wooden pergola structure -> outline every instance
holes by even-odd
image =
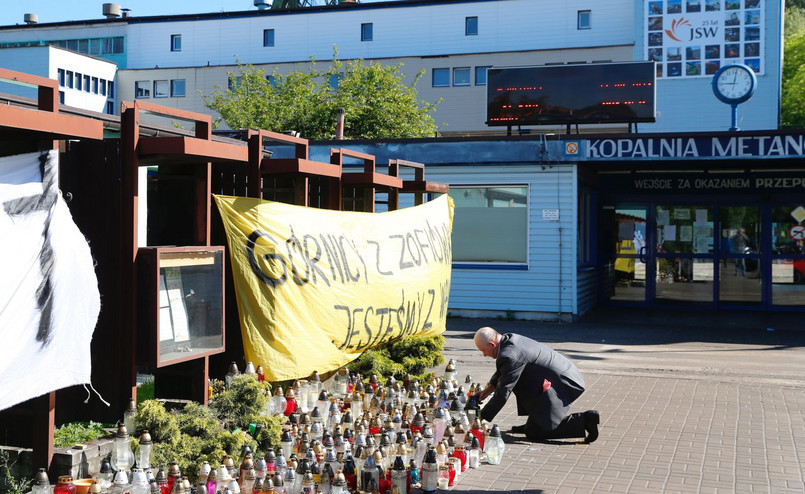
[[[360,210],[374,212],[376,192],[388,193],[388,210],[398,209],[400,193],[414,193],[416,205],[422,203],[426,193],[446,193],[448,186],[424,180],[424,164],[392,159],[385,174],[377,171],[374,156],[345,149],[332,149],[329,163],[310,160],[308,140],[258,129],[246,132],[246,142],[212,135],[211,116],[138,101],[122,103],[120,118],[60,108],[57,81],[0,69],[0,79],[37,87],[38,101],[12,98],[16,104],[0,105],[0,148],[3,156],[56,148],[60,150],[60,189],[73,196],[69,206],[75,221],[92,246],[103,304],[92,342],[92,382],[111,406],[105,407],[96,399],[84,406],[85,390],[79,386],[55,391],[0,412],[0,434],[10,445],[33,448],[33,467],[50,466],[53,453],[53,436],[55,425],[75,420],[116,421],[137,390],[137,374],[144,369],[156,376],[156,397],[182,398],[207,403],[209,375],[223,375],[230,361],[242,361],[243,349],[237,329],[239,322],[230,270],[224,269],[222,339],[220,346],[182,358],[161,362],[155,319],[147,308],[156,298],[156,288],[144,279],[142,267],[151,246],[171,246],[181,252],[226,248],[226,239],[218,212],[212,205],[212,194],[258,197],[312,207],[353,210],[357,203],[345,201],[345,192],[353,198],[360,193]],[[293,147],[293,158],[273,158],[272,146]],[[414,168],[416,180],[406,181],[399,176],[402,167]],[[156,119],[179,121],[191,131],[157,123]],[[362,170],[353,172],[349,159],[362,161]],[[143,196],[147,196],[147,218],[141,218]]]

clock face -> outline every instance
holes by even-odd
[[[754,90],[756,80],[754,75],[748,67],[740,66],[727,66],[717,73],[714,82],[714,89],[717,95],[721,99],[728,102],[742,102],[749,98]]]

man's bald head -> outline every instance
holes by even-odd
[[[503,336],[494,329],[490,327],[482,327],[476,331],[474,339],[477,348],[486,356],[492,358],[496,358],[499,344]]]

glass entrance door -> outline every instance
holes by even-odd
[[[657,248],[656,256],[655,301],[657,305],[712,305],[714,297],[714,283],[716,274],[714,236],[714,224],[715,212],[713,207],[690,205],[664,205],[660,204],[655,206],[655,217]]]
[[[719,303],[725,305],[758,305],[762,303],[763,269],[761,269],[762,240],[763,236],[760,206],[721,206],[719,210],[719,265],[720,271],[719,282]]]
[[[627,303],[645,303],[647,299],[647,258],[648,254],[647,243],[647,228],[648,206],[636,206],[634,207],[617,207],[606,211],[607,233],[605,242],[607,250],[606,278],[604,285],[605,296],[609,301]]]
[[[602,208],[600,254],[602,274],[602,302],[617,305],[674,306],[696,306],[715,309],[738,308],[754,309],[805,308],[805,204],[763,205],[702,205],[658,202],[648,205],[625,204]]]

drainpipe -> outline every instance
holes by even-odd
[[[344,128],[345,108],[337,108],[337,119],[335,139],[338,140],[343,140],[344,136]]]

